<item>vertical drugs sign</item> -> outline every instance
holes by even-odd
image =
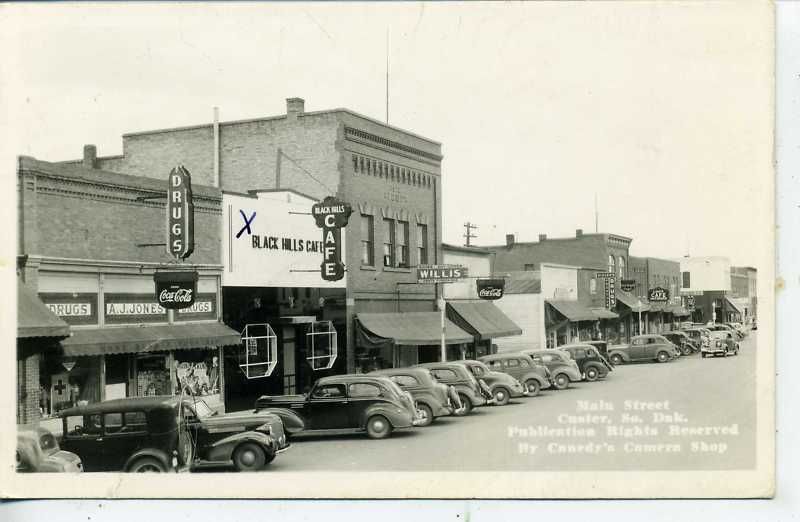
[[[171,170],[168,180],[167,203],[166,207],[167,239],[166,247],[167,253],[180,260],[191,255],[194,249],[194,210],[192,198],[191,177],[185,166],[179,165]]]
[[[329,195],[323,201],[312,206],[312,215],[317,226],[323,230],[323,261],[320,266],[322,279],[329,281],[341,280],[344,276],[345,268],[341,260],[341,229],[347,225],[352,208],[349,204]]]

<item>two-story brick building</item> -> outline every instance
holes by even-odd
[[[689,313],[682,305],[680,291],[681,283],[680,262],[652,257],[642,257],[630,256],[629,261],[629,278],[635,281],[635,290],[631,293],[648,307],[647,322],[643,326],[645,332],[655,333],[677,328],[680,321],[689,317]],[[660,288],[666,291],[668,300],[664,302],[649,302],[650,290]]]

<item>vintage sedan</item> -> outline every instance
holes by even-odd
[[[438,381],[444,384],[454,387],[461,403],[463,407],[460,411],[454,412],[457,416],[468,415],[474,408],[488,404],[493,400],[486,384],[482,387],[480,383],[464,365],[451,362],[434,362],[417,365],[416,367],[427,368]]]
[[[702,327],[693,327],[682,330],[695,343],[698,352],[701,350],[703,346],[708,346],[711,336],[711,331],[708,330]]]
[[[739,345],[738,340],[733,332],[721,330],[712,332],[711,336],[711,340],[708,346],[704,346],[701,351],[701,357],[714,356],[720,355],[724,356],[731,355],[738,355],[739,351]]]
[[[542,364],[535,363],[531,357],[527,355],[519,353],[502,353],[480,357],[479,360],[485,363],[491,370],[506,373],[513,377],[522,383],[526,390],[528,396],[539,396],[540,390],[548,388],[551,386],[550,378],[551,374],[547,367]]]
[[[567,351],[576,363],[583,377],[587,381],[595,381],[599,378],[605,378],[613,369],[610,363],[599,353],[595,347],[588,344],[579,343],[559,346],[559,350]]]
[[[456,362],[462,364],[480,381],[485,382],[488,386],[495,405],[507,405],[511,398],[518,398],[527,395],[527,391],[520,381],[506,373],[491,370],[485,363],[475,360],[461,360]]]
[[[630,344],[624,345],[617,345],[609,350],[609,356],[612,362],[616,365],[624,363],[643,361],[650,361],[667,362],[679,356],[679,351],[673,344],[661,335],[651,334],[633,336]]]
[[[664,332],[662,335],[675,345],[680,351],[681,355],[688,356],[695,352],[700,351],[695,341],[685,333],[680,331]]]
[[[428,426],[438,417],[450,415],[458,408],[462,407],[454,388],[436,381],[430,371],[424,368],[394,368],[372,371],[369,375],[383,376],[388,378],[404,391],[409,392],[414,399],[417,410],[423,421],[419,426]]]
[[[288,446],[280,417],[272,415],[234,414],[219,415],[210,410],[206,404],[189,396],[153,396],[118,399],[67,409],[60,413],[63,424],[62,446],[80,456],[87,471],[161,472],[190,470],[197,466],[233,464],[239,471],[254,471],[260,469]]]
[[[371,439],[387,438],[393,431],[423,424],[425,420],[418,415],[411,394],[403,391],[387,377],[361,374],[347,374],[321,378],[314,384],[309,393],[300,395],[262,396],[256,402],[255,409],[259,412],[270,412],[282,417],[288,414],[294,414],[300,417],[305,425],[303,431],[296,434],[339,434],[365,432]]]
[[[45,428],[38,427],[34,428],[20,428],[17,433],[16,472],[83,472],[83,467],[80,457],[74,453],[61,450],[55,436]]]
[[[562,390],[568,388],[571,382],[578,382],[582,380],[581,373],[576,362],[571,357],[570,353],[557,349],[530,349],[519,352],[530,356],[536,363],[545,365],[549,370],[552,376],[552,382],[555,389]]]

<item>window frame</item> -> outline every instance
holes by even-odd
[[[410,225],[408,221],[397,220],[395,227],[395,241],[396,247],[395,258],[396,266],[400,268],[408,268],[410,265],[409,253],[410,233]],[[401,243],[401,238],[403,238],[404,243]]]
[[[375,262],[374,247],[375,243],[374,239],[374,216],[369,214],[361,214],[361,219],[362,219],[360,232],[361,234],[361,264],[365,266],[375,267]],[[367,238],[364,237],[364,232],[367,232]],[[368,253],[366,261],[364,258],[366,253],[367,255]]]
[[[428,226],[424,223],[417,223],[417,248],[418,264],[423,265],[428,264],[429,260],[428,251]]]
[[[395,248],[396,244],[395,233],[395,219],[383,218],[383,224],[384,224],[382,232],[383,238],[383,248],[382,252],[383,264],[384,267],[394,267],[396,258]]]

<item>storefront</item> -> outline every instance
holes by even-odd
[[[521,335],[523,330],[504,314],[493,302],[477,300],[475,301],[447,301],[446,315],[449,320],[473,336],[473,341],[466,350],[466,359],[476,359],[481,356],[496,353],[491,344],[493,339]]]
[[[356,320],[357,371],[364,373],[378,369],[396,367],[405,367],[426,362],[441,361],[441,339],[442,333],[440,312],[400,312],[398,313],[357,313]],[[474,341],[474,337],[445,317],[445,339],[447,360],[458,360],[466,357],[469,347]]]
[[[617,312],[619,316],[618,336],[614,339],[609,339],[613,344],[624,343],[629,343],[632,336],[639,335],[647,333],[648,317],[651,306],[643,302],[637,297],[628,292],[618,291],[616,294]]]
[[[610,339],[613,333],[618,315],[604,308],[591,308],[578,301],[568,300],[545,300],[545,325],[547,336],[547,348],[555,348],[562,345],[591,340]]]

